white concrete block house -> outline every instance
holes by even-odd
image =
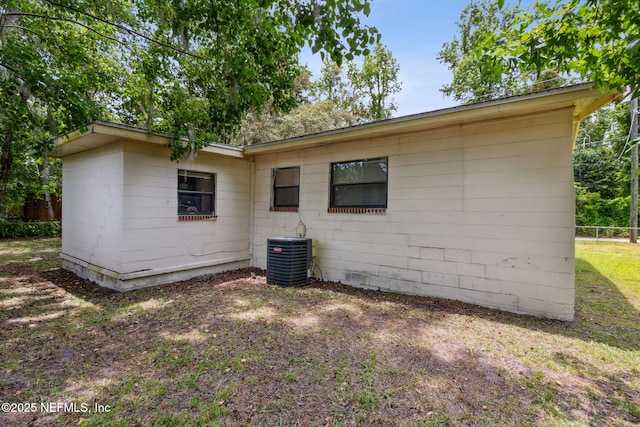
[[[98,284],[122,291],[245,266],[266,267],[266,242],[269,237],[294,237],[300,221],[306,226],[306,236],[313,239],[313,258],[325,279],[382,290],[454,299],[513,312],[569,320],[574,317],[574,192],[572,168],[572,149],[580,120],[615,97],[582,84],[574,86],[430,112],[242,148],[215,144],[201,151],[193,161],[172,162],[166,146],[169,136],[111,123],[97,122],[57,140],[53,154],[63,158],[63,216],[62,255],[64,267]]]

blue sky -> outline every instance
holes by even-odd
[[[382,35],[382,43],[390,49],[400,65],[400,80],[402,84],[402,91],[394,97],[399,107],[394,116],[401,116],[454,106],[458,103],[444,96],[439,90],[443,85],[450,82],[452,77],[451,73],[444,64],[440,64],[436,58],[444,43],[451,41],[457,33],[456,23],[469,0],[372,0],[370,17],[363,19],[363,23],[377,28]],[[321,65],[320,57],[306,54],[301,57],[301,62],[308,64],[315,78],[319,77]]]

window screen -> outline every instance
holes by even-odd
[[[284,207],[299,207],[300,167],[291,167],[287,168],[273,169],[273,208]]]
[[[178,170],[178,215],[213,215],[215,212],[214,200],[215,202],[215,175],[206,173],[197,172],[182,170]]]
[[[387,208],[387,157],[383,158],[371,159],[335,163],[331,164],[331,198],[330,203],[332,208],[343,207],[360,207]]]

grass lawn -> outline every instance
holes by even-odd
[[[60,268],[58,239],[0,240],[0,402],[9,403],[0,414],[0,425],[165,426],[301,425],[305,426],[558,425],[630,426],[640,424],[640,246],[617,243],[577,242],[576,320],[570,323],[516,315],[450,301],[360,290],[333,283],[315,282],[304,288],[285,288],[267,285],[262,271],[251,269],[122,294],[92,286]]]

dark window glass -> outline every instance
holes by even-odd
[[[387,208],[387,158],[372,159],[335,163],[331,164],[331,198],[330,203],[331,207],[358,207]]]
[[[299,199],[300,167],[291,167],[288,168],[273,169],[273,207],[299,207]]]
[[[215,198],[215,175],[211,174],[181,170],[178,170],[178,215],[211,215],[215,213],[215,208],[214,204]]]

